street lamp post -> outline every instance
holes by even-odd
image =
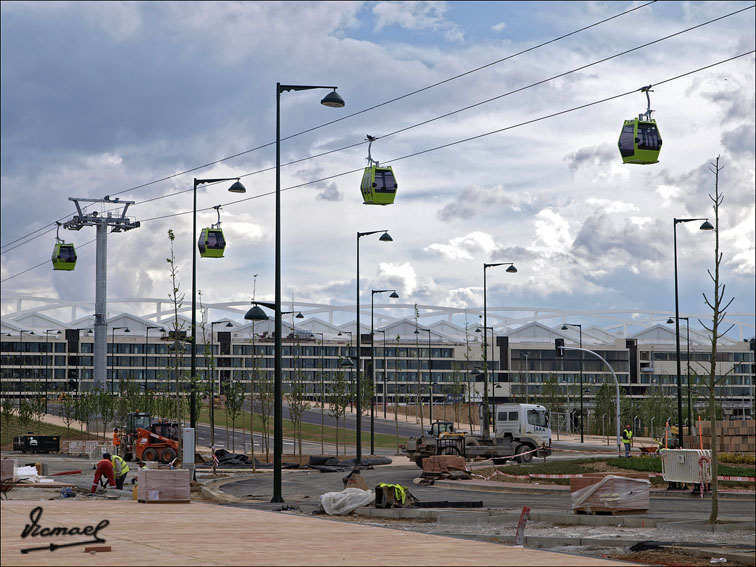
[[[387,415],[387,378],[386,355],[386,334],[385,330],[379,330],[375,332],[383,333],[383,394],[382,398],[383,404],[383,418],[386,419]]]
[[[58,331],[56,334],[61,334],[60,330],[53,329],[49,329],[44,331],[46,336],[45,347],[45,413],[47,413],[48,407],[48,394],[49,392],[48,387],[49,367],[48,369],[49,355],[49,333]]]
[[[321,454],[324,454],[324,333],[320,332],[313,332],[312,335],[320,335],[321,339],[321,348],[320,377],[321,411]]]
[[[23,359],[23,334],[27,333],[34,336],[34,332],[31,330],[20,330],[19,334],[21,345],[21,349],[19,357],[19,372],[18,391],[19,395],[18,400],[18,406],[20,410],[21,404],[21,393],[23,377],[23,369],[22,365]]]
[[[483,414],[484,428],[482,431],[482,436],[485,440],[490,438],[489,425],[488,375],[487,350],[487,333],[484,332],[484,342],[483,346],[484,358],[484,401]],[[487,290],[486,271],[488,268],[503,265],[508,265],[507,273],[516,273],[517,269],[513,263],[483,263],[484,273],[484,328],[487,328]]]
[[[196,301],[197,227],[197,189],[198,185],[231,181],[236,181],[229,187],[228,191],[234,193],[245,193],[246,189],[239,180],[239,177],[227,178],[201,179],[194,178],[193,185],[193,218],[192,241],[192,302],[191,325],[190,388],[190,427],[196,430],[196,391],[195,386],[196,374]]]
[[[689,323],[689,317],[679,317],[686,321],[686,336],[687,358],[687,409],[688,427],[689,431],[692,424],[691,384],[690,367],[690,346]],[[673,319],[669,317],[667,324],[673,324]]]
[[[370,423],[371,455],[375,455],[374,446],[374,417],[375,395],[375,370],[374,323],[374,295],[377,293],[393,292],[389,297],[395,299],[399,297],[395,289],[384,289],[382,290],[371,290],[371,378],[372,392],[371,401],[371,419]],[[384,369],[384,389],[383,393],[384,405],[384,419],[385,417],[385,366]],[[381,331],[384,333],[384,344],[385,342],[385,331]]]
[[[210,356],[212,361],[211,366],[211,374],[210,378],[211,386],[210,407],[209,411],[211,426],[211,446],[214,455],[215,448],[214,445],[214,408],[215,404],[214,399],[214,393],[216,360],[217,360],[214,354],[214,326],[217,324],[226,323],[226,327],[234,327],[229,321],[216,321],[211,323],[211,335]],[[219,394],[220,392],[220,382],[219,384]]]
[[[152,329],[160,329],[160,332],[165,332],[164,328],[157,326],[147,326],[145,331],[144,360],[144,393],[146,396],[148,389],[148,381],[147,377],[148,371],[148,345],[149,331]]]
[[[360,351],[361,347],[360,308],[360,238],[366,236],[374,234],[382,233],[379,240],[385,242],[393,241],[387,230],[375,230],[377,231],[357,232],[356,247],[356,333],[357,337],[356,344],[356,407],[357,412],[356,429],[356,461],[358,468],[362,457],[361,438],[361,368],[360,359],[361,355]]]
[[[583,414],[584,409],[583,406],[583,352],[580,350],[580,427],[581,443],[585,442],[584,441]],[[576,324],[564,323],[561,330],[567,330],[567,327],[570,326],[579,328],[579,346],[582,350],[582,324]]]
[[[114,370],[116,354],[115,338],[115,331],[123,329],[126,333],[130,332],[128,327],[113,327],[111,335],[112,335],[111,348],[111,381],[110,379],[111,387],[110,389],[111,397],[114,393]]]
[[[433,420],[433,398],[432,375],[431,345],[431,329],[424,329],[416,326],[414,334],[419,334],[420,330],[424,331],[428,333],[428,354],[429,376],[429,387],[430,391],[429,404],[429,423],[432,428]],[[421,403],[421,412],[422,410],[422,401]]]
[[[675,290],[675,319],[676,353],[677,385],[678,427],[678,440],[680,449],[684,447],[682,421],[682,397],[680,347],[679,320],[680,319],[679,310],[678,275],[677,259],[676,228],[678,223],[698,221],[705,221],[700,225],[700,230],[712,230],[715,228],[704,218],[689,218],[683,219],[673,218],[673,225],[674,266]]]
[[[335,86],[283,85],[277,82],[276,87],[276,165],[275,230],[275,343],[274,352],[275,359],[274,378],[274,478],[272,503],[283,502],[281,485],[282,481],[281,475],[283,444],[282,361],[281,325],[281,260],[280,169],[280,96],[282,92],[318,89],[333,89],[320,101],[323,105],[336,108],[344,107],[344,101],[336,92]]]

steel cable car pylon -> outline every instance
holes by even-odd
[[[645,113],[641,113],[636,118],[624,121],[619,139],[618,146],[623,162],[627,164],[639,164],[644,165],[658,163],[658,159],[662,145],[662,141],[656,120],[650,118],[655,110],[651,110],[650,100],[651,84],[638,90],[646,93],[648,105]]]
[[[226,242],[221,227],[220,212],[221,204],[213,207],[217,213],[218,219],[217,223],[207,228],[203,228],[198,239],[198,247],[201,257],[206,258],[222,258],[226,246]]]
[[[371,144],[378,139],[367,134],[366,140],[369,142],[367,159],[368,165],[364,171],[360,189],[364,200],[364,204],[371,205],[388,205],[393,204],[398,186],[391,166],[381,167],[378,161],[372,159],[371,152]]]
[[[65,241],[59,238],[59,231],[61,224],[60,222],[56,222],[57,226],[56,233],[56,242],[51,258],[54,270],[70,271],[74,270],[76,264],[77,258],[74,245],[71,243],[65,243]]]

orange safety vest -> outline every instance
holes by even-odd
[[[113,434],[113,445],[115,446],[119,446],[120,444],[120,437],[118,431],[114,431]]]

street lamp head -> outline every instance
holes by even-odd
[[[299,319],[303,319],[304,317],[302,313],[300,312],[299,311],[295,317],[295,318]]]
[[[226,323],[225,327],[229,328],[233,327],[233,325],[230,321]]]
[[[246,193],[246,189],[242,183],[238,180],[236,182],[229,187],[228,191],[234,193]]]
[[[476,328],[475,332],[477,333],[481,333],[482,331],[480,327],[479,327],[477,328]]]
[[[393,299],[399,298],[399,296],[395,290],[389,297]]]
[[[707,220],[700,226],[700,230],[714,230],[714,226]]]
[[[255,305],[245,314],[244,319],[254,321],[264,321],[269,319],[265,313],[259,306]]]
[[[670,324],[674,323],[673,317],[672,319],[670,316],[666,322],[666,324]]]
[[[129,328],[125,328],[124,331],[125,333],[129,333],[130,332]]]
[[[562,328],[561,326],[561,330],[568,330],[568,328],[566,324],[563,324]]]
[[[380,236],[379,240],[382,241],[388,242],[393,241],[393,238],[387,233],[389,232],[385,232]]]
[[[506,270],[506,272],[511,273],[517,273],[517,268],[512,263]]]
[[[345,106],[345,102],[341,96],[337,93],[335,87],[334,90],[326,95],[321,101],[322,105],[335,108],[342,108]]]

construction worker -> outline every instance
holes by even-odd
[[[119,449],[117,449],[120,445],[120,436],[118,428],[114,428],[113,433],[112,441],[114,446],[116,447],[116,451]]]
[[[125,460],[118,455],[113,455],[111,459],[115,476],[116,488],[123,491],[123,487],[126,476],[129,471],[129,467]]]
[[[630,457],[630,453],[632,438],[632,432],[630,424],[626,424],[626,426],[622,433],[622,440],[625,450],[625,457],[628,458]]]
[[[111,455],[108,453],[104,453],[101,460],[97,463],[93,482],[91,488],[91,494],[97,493],[96,492],[98,484],[104,475],[107,479],[111,487],[116,487],[116,484],[113,472],[113,466],[111,460]]]

